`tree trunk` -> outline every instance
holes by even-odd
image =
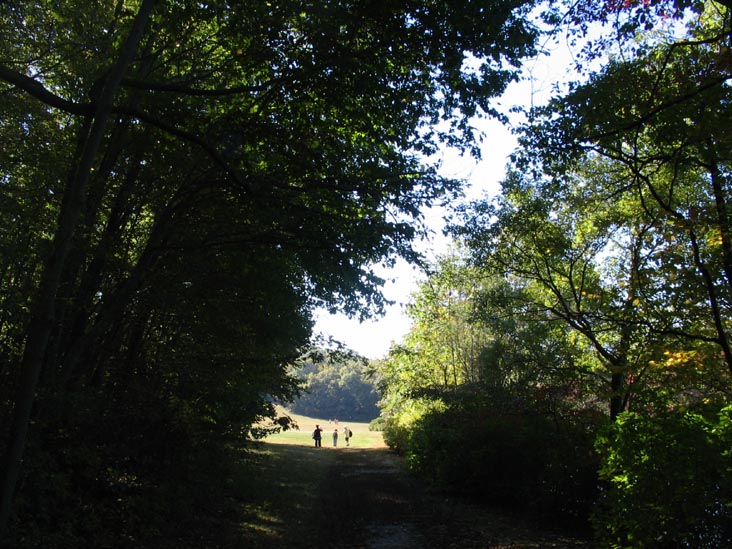
[[[65,358],[60,383],[62,387],[72,381],[74,375],[82,375],[88,373],[79,371],[80,363],[83,353],[86,349],[95,348],[104,336],[122,317],[125,309],[129,304],[131,297],[143,285],[146,275],[150,273],[161,256],[164,246],[169,216],[173,214],[171,209],[164,212],[157,217],[153,225],[150,237],[140,258],[128,277],[120,282],[115,290],[106,296],[102,307],[99,311],[94,323],[71,346]],[[93,371],[97,368],[93,363],[86,366]]]
[[[624,375],[619,372],[614,372],[611,377],[611,384],[610,415],[611,422],[615,422],[618,417],[624,410],[624,399],[622,394],[624,383]]]
[[[60,354],[50,356],[55,370],[50,377],[53,381],[59,372],[67,379],[69,375],[67,365],[74,362],[74,358],[68,359],[69,354],[73,355],[84,335],[89,323],[95,295],[99,289],[104,271],[116,244],[121,239],[121,231],[131,212],[129,201],[134,192],[142,165],[143,153],[138,153],[131,161],[126,173],[115,192],[115,197],[107,218],[105,228],[95,249],[91,250],[83,235],[77,239],[80,250],[67,270],[69,294],[66,299],[58,299],[57,303],[68,303],[67,324],[61,327],[60,342]],[[119,121],[110,133],[109,144],[94,179],[90,184],[97,180],[96,189],[90,189],[83,227],[78,233],[91,236],[100,222],[103,204],[109,189],[105,183],[117,164],[124,147],[128,145],[132,137],[129,131],[131,124],[129,120]],[[145,79],[156,57],[146,48],[137,78]],[[140,98],[135,94],[126,100],[129,105],[135,106]]]
[[[12,503],[25,447],[31,413],[40,372],[53,324],[55,300],[64,266],[84,204],[87,183],[104,135],[112,104],[127,66],[131,63],[143,34],[156,0],[143,0],[117,61],[109,73],[98,99],[91,128],[86,138],[86,144],[75,173],[66,189],[52,246],[33,305],[31,319],[28,329],[19,382],[4,462],[4,474],[0,488],[0,532],[5,532],[9,521]]]
[[[88,265],[79,281],[79,286],[74,295],[73,304],[71,308],[70,321],[63,335],[64,342],[63,351],[63,356],[59,356],[56,365],[60,372],[62,381],[59,385],[62,391],[65,382],[71,377],[81,350],[77,348],[81,345],[86,346],[85,336],[90,319],[90,313],[95,294],[99,288],[106,265],[113,250],[114,244],[120,239],[120,230],[128,217],[129,209],[128,199],[132,192],[140,167],[138,163],[134,163],[131,171],[125,178],[119,189],[103,235],[93,253]]]

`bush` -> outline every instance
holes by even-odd
[[[566,520],[573,523],[586,522],[596,495],[597,480],[596,475],[597,462],[593,447],[593,434],[569,423],[557,427],[556,422],[542,415],[510,415],[490,414],[480,410],[453,410],[427,414],[415,424],[408,437],[406,454],[410,467],[432,481],[439,487],[478,498],[483,501],[543,516],[553,521]]]
[[[380,432],[385,430],[387,423],[383,417],[380,416],[372,420],[369,424],[369,431],[375,431]]]
[[[410,430],[407,426],[392,419],[385,422],[383,430],[383,438],[387,445],[393,450],[399,454],[403,454],[407,451]]]
[[[241,452],[222,435],[206,430],[206,425],[177,402],[136,391],[114,401],[103,394],[77,393],[75,399],[63,407],[48,398],[46,420],[37,420],[31,432],[6,544],[0,546],[27,549],[42,547],[200,547],[200,539],[207,539],[212,545],[223,546],[217,536],[225,537],[225,518],[238,510],[237,503],[227,496],[227,479],[239,473]]]
[[[594,523],[603,546],[643,548],[648,547],[682,547],[705,548],[732,546],[732,405],[710,418],[685,410],[667,416],[650,418],[631,413],[623,413],[598,441],[598,448],[604,456],[600,474],[605,486],[603,497],[594,515]]]

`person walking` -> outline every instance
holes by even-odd
[[[321,447],[321,443],[322,439],[321,434],[322,430],[319,425],[316,425],[316,427],[313,433],[312,438],[314,439],[315,445],[316,448]]]
[[[338,429],[335,429],[332,436],[333,442],[333,447],[337,447],[338,435]]]
[[[350,446],[349,442],[351,435],[352,434],[348,426],[345,426],[344,429],[344,436],[346,444],[346,446]]]

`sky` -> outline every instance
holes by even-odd
[[[334,338],[366,358],[379,360],[387,355],[392,343],[399,343],[409,330],[410,321],[406,314],[406,307],[412,293],[416,291],[418,282],[425,278],[420,272],[403,260],[399,260],[393,269],[376,268],[375,272],[387,281],[383,289],[384,296],[395,303],[388,307],[384,316],[361,323],[342,314],[331,315],[324,311],[316,311],[315,331]],[[493,194],[498,190],[508,156],[515,146],[515,140],[508,130],[496,122],[481,125],[488,134],[482,147],[482,160],[477,162],[469,156],[461,157],[450,151],[443,151],[442,175],[467,181],[466,198],[477,198],[487,192]],[[429,241],[420,242],[417,247],[431,260],[449,250],[450,240],[442,235],[443,213],[439,208],[423,212],[433,235]]]
[[[400,343],[412,325],[406,313],[406,306],[423,275],[403,261],[399,261],[392,270],[376,269],[377,274],[388,281],[383,289],[384,296],[395,304],[387,308],[384,316],[361,323],[342,314],[331,315],[324,311],[316,311],[315,332],[334,338],[362,356],[371,359],[385,358],[393,343]],[[475,126],[484,133],[481,149],[481,160],[477,161],[469,156],[460,156],[453,150],[441,150],[442,163],[441,174],[466,181],[465,195],[467,200],[477,199],[487,194],[493,196],[500,190],[500,183],[504,176],[508,157],[516,146],[516,140],[509,129],[495,120],[475,120]],[[548,98],[552,84],[558,81],[566,73],[572,57],[570,49],[554,46],[550,57],[543,57],[526,65],[523,81],[511,85],[499,101],[502,112],[508,113],[510,106],[537,104]],[[419,243],[417,247],[431,260],[448,251],[450,242],[442,233],[444,223],[442,210],[434,209],[423,212],[428,225],[434,234],[430,241]]]

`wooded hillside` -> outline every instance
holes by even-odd
[[[378,402],[380,397],[378,392],[374,369],[365,358],[348,353],[331,352],[323,349],[315,349],[299,360],[294,374],[303,381],[303,391],[288,408],[295,414],[341,420],[363,422],[369,422],[379,416]]]

